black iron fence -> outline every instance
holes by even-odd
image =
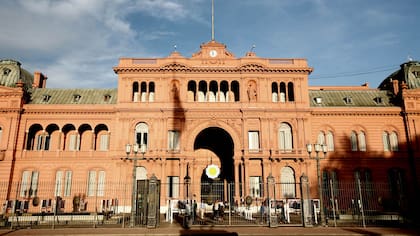
[[[320,224],[321,211],[320,206],[320,199],[309,196],[317,196],[317,186],[303,186],[299,183],[271,183],[266,182],[245,187],[234,183],[203,183],[195,185],[188,183],[161,183],[159,212],[161,222],[173,223],[179,221],[189,226],[200,225],[247,225],[276,227],[281,226],[303,226]],[[49,182],[26,183],[16,182],[0,182],[0,201],[1,205],[0,227],[14,228],[19,227],[102,227],[112,225],[116,227],[130,227],[131,217],[134,217],[135,227],[143,227],[147,225],[138,223],[143,216],[131,212],[132,200],[132,185],[125,182],[100,181],[94,182],[74,181],[70,183],[53,181]],[[401,191],[396,194],[389,187],[387,183],[373,183],[369,184],[354,182],[331,183],[327,186],[323,186],[324,221],[330,226],[347,226],[400,225],[407,222],[406,214],[410,207],[406,192]],[[189,184],[190,193],[184,191],[185,184]]]

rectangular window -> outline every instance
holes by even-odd
[[[261,197],[262,195],[262,177],[260,176],[250,176],[250,182],[249,180],[250,186],[250,193],[251,197],[255,198],[257,197]]]
[[[88,180],[87,195],[90,196],[104,196],[105,192],[105,171],[89,171],[88,176]]]
[[[22,197],[32,197],[36,196],[37,193],[38,181],[39,172],[35,171],[24,171],[22,174],[21,186],[20,195]]]
[[[260,147],[259,140],[259,132],[257,131],[249,131],[248,134],[248,140],[249,152],[259,152]]]
[[[179,150],[179,144],[180,132],[176,130],[172,130],[168,131],[168,149],[172,151]]]
[[[177,176],[168,176],[167,179],[167,197],[172,198],[178,198],[179,196],[179,177]]]
[[[59,196],[63,197],[70,196],[71,194],[71,187],[72,171],[57,171],[56,174],[55,187],[54,196]],[[64,193],[63,191],[64,189]]]
[[[87,196],[95,196],[96,186],[96,171],[89,171],[88,176],[88,183],[87,192]]]

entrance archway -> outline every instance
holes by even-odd
[[[230,135],[224,129],[217,127],[210,127],[201,131],[196,137],[194,144],[194,150],[196,151],[201,149],[208,150],[214,154],[218,160],[210,160],[209,164],[220,163],[220,173],[218,177],[214,179],[208,178],[205,171],[205,167],[202,171],[200,182],[201,182],[201,192],[202,200],[206,201],[210,201],[226,199],[225,193],[226,187],[226,183],[234,183],[234,163],[233,159],[234,153],[234,144]]]
[[[216,154],[220,161],[221,165],[221,172],[219,178],[227,181],[228,182],[234,182],[234,164],[233,160],[234,152],[234,144],[232,139],[230,135],[225,130],[218,127],[210,127],[201,131],[197,136],[194,143],[194,150],[202,149],[206,149],[211,151]]]

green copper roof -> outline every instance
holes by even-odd
[[[56,89],[38,88],[33,91],[31,96],[31,100],[28,104],[116,104],[117,100],[117,89]]]
[[[8,59],[4,59],[0,60],[0,85],[3,86],[12,87],[16,87],[16,83],[20,81],[24,82],[24,87],[26,91],[30,91],[32,89],[33,79],[33,75],[21,67],[21,66],[20,62],[14,60]]]
[[[390,100],[389,92],[381,90],[358,90],[354,91],[350,90],[309,90],[310,104],[311,107],[386,107],[395,106]]]

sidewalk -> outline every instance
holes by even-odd
[[[300,235],[338,235],[343,236],[378,235],[409,236],[420,235],[419,230],[413,229],[386,228],[382,227],[370,227],[366,228],[358,227],[314,227],[310,228],[298,227],[280,227],[274,228],[262,227],[241,227],[235,226],[231,227],[215,226],[199,226],[188,229],[184,229],[177,224],[165,224],[156,229],[138,228],[69,228],[47,229],[32,229],[0,230],[0,236],[43,235],[51,236],[55,235],[80,236],[90,236],[95,235],[118,236],[149,235],[171,236],[182,235],[199,235],[203,236],[208,235],[223,235],[227,236],[248,235],[291,235],[295,236]]]

